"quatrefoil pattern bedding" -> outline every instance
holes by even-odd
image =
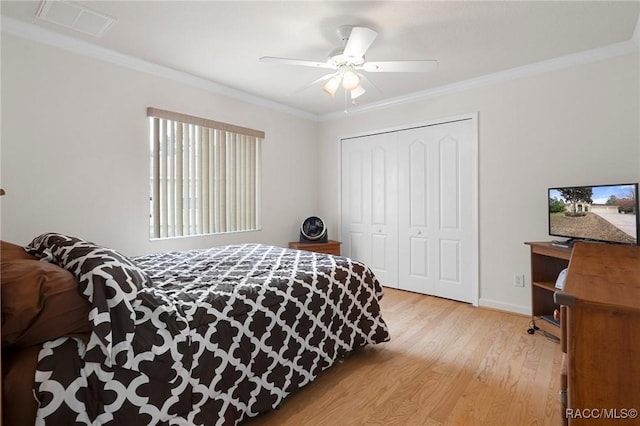
[[[365,265],[347,258],[257,244],[234,245],[201,250],[164,253],[131,258],[80,239],[57,234],[45,234],[35,239],[27,248],[29,252],[68,269],[79,278],[81,292],[91,302],[90,320],[93,331],[88,343],[72,338],[61,338],[45,343],[40,353],[34,389],[39,404],[37,424],[174,424],[195,425],[234,424],[277,407],[287,395],[312,381],[323,371],[358,347],[390,340],[388,329],[380,314],[381,285]]]

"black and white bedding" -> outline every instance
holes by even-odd
[[[287,395],[314,380],[321,372],[358,347],[389,340],[388,329],[380,315],[381,286],[367,267],[347,258],[256,244],[236,245],[200,250],[167,253],[128,258],[114,251],[76,238],[50,233],[38,237],[26,248],[28,252],[65,268],[78,276],[81,291],[91,304],[89,319],[92,329],[88,344],[79,339],[64,337],[45,343],[40,353],[33,392],[39,403],[37,424],[161,424],[194,425],[234,424],[277,407]]]

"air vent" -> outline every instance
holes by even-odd
[[[71,2],[60,0],[44,0],[36,14],[38,18],[70,29],[97,37],[101,37],[116,19]]]

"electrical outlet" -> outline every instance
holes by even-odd
[[[524,287],[525,283],[525,278],[524,274],[515,274],[514,277],[514,286],[519,287]]]

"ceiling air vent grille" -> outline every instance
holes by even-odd
[[[108,16],[71,2],[59,0],[44,0],[41,5],[36,15],[40,19],[77,31],[97,37],[101,37],[115,20],[114,18]]]

